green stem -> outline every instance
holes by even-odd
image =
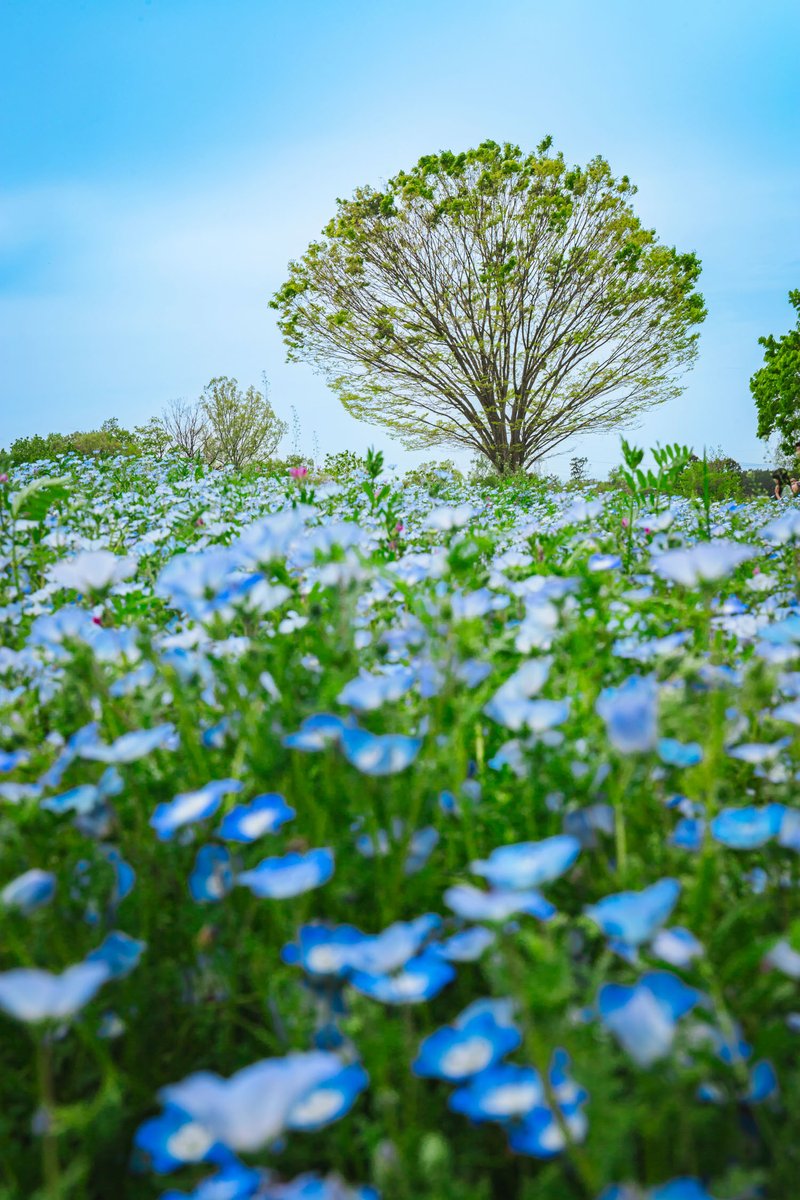
[[[60,1194],[60,1169],[56,1135],[53,1128],[55,1109],[55,1097],[52,1064],[51,1045],[46,1034],[37,1039],[36,1050],[37,1076],[41,1109],[44,1117],[44,1127],[41,1144],[42,1150],[42,1168],[46,1196],[54,1200]]]

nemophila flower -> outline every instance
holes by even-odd
[[[653,571],[664,579],[689,587],[695,586],[701,582],[711,582],[723,579],[744,562],[756,555],[756,549],[734,542],[719,540],[720,541],[699,542],[687,548],[669,550],[653,556]]]
[[[94,962],[84,962],[73,965],[59,975],[37,968],[18,968],[0,974],[0,1010],[22,1021],[34,1023],[50,1020],[63,1020],[73,1015],[87,1004],[109,977],[108,965]]]
[[[338,1120],[350,1110],[358,1096],[368,1086],[369,1076],[360,1064],[354,1063],[340,1069],[337,1073],[314,1086],[294,1104],[287,1116],[286,1127],[291,1130],[316,1131]]]
[[[313,1173],[307,1173],[291,1181],[283,1183],[270,1183],[260,1194],[259,1200],[379,1200],[378,1192],[370,1187],[350,1187],[337,1175],[323,1177]]]
[[[502,610],[510,604],[510,597],[496,593],[487,587],[483,587],[466,593],[460,592],[453,592],[450,597],[452,618],[454,622],[466,621],[482,617],[490,612]]]
[[[243,785],[240,781],[232,779],[212,781],[195,791],[180,794],[171,801],[159,804],[150,820],[151,827],[155,829],[159,840],[166,841],[171,839],[180,829],[213,816],[217,811],[225,795],[240,791]]]
[[[332,877],[334,870],[334,855],[330,848],[310,850],[307,854],[289,853],[281,857],[266,858],[254,868],[240,873],[235,881],[239,884],[248,887],[253,894],[263,898],[284,899],[299,895],[323,885]]]
[[[6,751],[0,750],[0,772],[4,773],[13,771],[19,766],[23,765],[30,760],[30,753],[25,750]]]
[[[514,730],[522,729],[526,724],[530,701],[541,689],[547,681],[552,664],[552,659],[548,657],[530,659],[521,665],[498,689],[484,708],[484,712],[499,724]]]
[[[615,826],[615,812],[611,805],[600,803],[580,809],[575,809],[564,814],[563,825],[565,834],[577,840],[582,849],[593,849],[598,843],[597,833],[612,837]]]
[[[477,926],[462,931],[453,935],[445,941],[431,945],[431,951],[454,963],[461,962],[477,961],[496,940],[494,933],[481,926]]]
[[[680,1177],[652,1189],[645,1191],[624,1185],[613,1185],[603,1191],[597,1200],[714,1200],[713,1196],[707,1192],[698,1179],[691,1177]]]
[[[229,852],[225,848],[214,845],[206,845],[198,850],[193,869],[188,882],[188,887],[193,899],[198,902],[215,902],[224,898],[231,890],[234,884],[234,876]]]
[[[668,918],[676,904],[682,887],[676,879],[666,878],[640,891],[630,891],[610,895],[585,909],[586,915],[592,919],[608,937],[632,947],[636,947],[651,939]]]
[[[661,761],[667,765],[682,768],[692,767],[700,763],[703,758],[703,749],[697,742],[684,743],[672,738],[663,738],[658,741],[658,754]]]
[[[791,979],[800,980],[800,954],[787,940],[779,940],[764,957],[764,964],[780,971]]]
[[[610,553],[594,553],[588,558],[587,563],[588,569],[593,572],[600,572],[614,570],[618,569],[621,565],[622,561],[621,556]]]
[[[695,852],[699,851],[702,847],[706,826],[706,820],[699,818],[692,818],[684,817],[679,820],[669,838],[669,843],[677,848]]]
[[[346,728],[341,733],[340,742],[343,754],[347,761],[363,774],[374,776],[383,776],[398,773],[408,768],[418,755],[422,742],[421,738],[414,738],[403,735],[374,735],[365,730],[350,728]]]
[[[349,977],[349,982],[359,992],[383,1003],[397,1005],[423,1002],[434,997],[455,978],[455,971],[451,965],[429,950],[417,957],[407,960],[400,970],[393,974],[375,974],[360,970],[353,970]]]
[[[608,737],[615,749],[624,754],[650,751],[655,747],[657,740],[658,685],[653,678],[632,675],[619,687],[606,688],[600,695],[596,703],[596,710],[605,723]]]
[[[53,898],[56,888],[56,879],[52,873],[35,868],[24,873],[6,885],[0,893],[0,900],[7,908],[16,908],[27,914],[48,904]]]
[[[679,1019],[693,1008],[701,999],[701,993],[683,983],[678,977],[669,972],[654,971],[645,973],[634,986],[607,984],[599,989],[597,1007],[602,1022],[615,1036],[626,1051],[639,1066],[647,1067],[668,1054],[672,1046]]]
[[[546,1103],[539,1103],[518,1123],[512,1123],[507,1128],[509,1144],[513,1151],[542,1159],[549,1159],[563,1152],[567,1146],[567,1135],[574,1144],[584,1140],[588,1131],[588,1121],[582,1110],[588,1099],[588,1093],[573,1080],[568,1073],[570,1064],[568,1054],[558,1047],[553,1054],[548,1071],[550,1087],[558,1107],[561,1120],[557,1120],[551,1108]],[[566,1126],[566,1135],[562,1126]]]
[[[398,700],[410,690],[414,683],[415,673],[411,668],[397,667],[380,674],[372,674],[364,672],[355,679],[346,684],[337,697],[337,702],[361,712],[376,710],[386,703]]]
[[[107,968],[109,978],[120,978],[129,974],[138,964],[147,946],[145,942],[134,938],[121,931],[111,931],[102,943],[87,955],[86,962],[99,963]]]
[[[276,793],[267,793],[256,796],[248,805],[237,805],[224,815],[217,834],[224,840],[240,843],[252,843],[267,834],[275,833],[286,823],[294,818],[297,812],[287,804],[283,797]]]
[[[773,743],[749,743],[728,747],[727,752],[730,757],[746,762],[752,765],[758,765],[775,760],[779,755],[791,742],[791,738],[783,738]]]
[[[474,1076],[467,1085],[456,1090],[449,1096],[448,1107],[477,1123],[518,1121],[544,1102],[544,1091],[540,1077],[533,1068],[514,1064],[501,1064],[489,1068]]]
[[[546,922],[555,915],[556,908],[536,890],[495,890],[486,892],[469,885],[453,885],[444,894],[444,903],[461,918],[471,921],[505,921],[513,915],[526,913]]]
[[[394,922],[376,935],[363,936],[359,942],[353,944],[348,953],[349,966],[367,974],[380,975],[399,969],[412,958],[418,955],[429,938],[441,926],[441,919],[437,914],[428,913],[409,921]]]
[[[446,1026],[424,1039],[412,1067],[413,1072],[421,1077],[438,1078],[455,1083],[463,1082],[496,1064],[520,1045],[522,1036],[514,1026],[499,1023],[490,1011],[477,1014],[459,1026]]]
[[[207,1071],[198,1072],[177,1083],[163,1088],[159,1094],[162,1103],[185,1114],[203,1128],[213,1142],[219,1142],[236,1152],[252,1153],[279,1137],[284,1131],[293,1108],[315,1088],[339,1074],[343,1065],[335,1055],[321,1050],[305,1053],[292,1053],[283,1058],[262,1060],[242,1069],[226,1079]]]
[[[157,749],[175,750],[179,744],[175,727],[168,723],[149,729],[130,732],[122,735],[109,745],[97,742],[90,743],[81,749],[80,758],[112,764],[127,764],[148,756]]]
[[[683,968],[688,967],[695,958],[703,956],[705,952],[703,946],[689,930],[681,927],[674,927],[669,929],[660,930],[656,935],[651,944],[650,950],[655,957],[676,967]]]
[[[252,1200],[256,1197],[263,1199],[267,1194],[262,1189],[265,1177],[265,1172],[250,1168],[232,1159],[212,1175],[207,1177],[189,1192],[169,1189],[161,1195],[160,1200]],[[209,1154],[203,1161],[219,1161],[218,1157],[213,1157]],[[186,1139],[197,1135],[190,1132]]]
[[[349,950],[367,940],[369,936],[352,926],[344,925],[332,927],[319,922],[302,926],[298,933],[298,942],[285,945],[280,956],[288,965],[300,965],[307,974],[325,979],[342,976],[350,970]]]
[[[134,574],[137,567],[136,560],[129,557],[118,557],[108,550],[84,551],[73,557],[59,562],[49,570],[49,579],[56,587],[75,590],[81,593],[103,590]]]
[[[479,510],[473,505],[465,504],[458,506],[440,506],[434,509],[423,521],[423,528],[436,531],[449,531],[462,528],[467,525],[472,518],[477,515]]]
[[[330,745],[338,743],[344,731],[350,726],[341,718],[331,714],[323,713],[310,716],[303,721],[299,730],[284,737],[284,747],[306,751],[321,751]]]
[[[206,1162],[224,1163],[230,1160],[231,1154],[227,1147],[213,1137],[208,1130],[179,1108],[168,1104],[161,1114],[142,1123],[135,1132],[133,1139],[135,1168],[151,1170],[158,1174],[167,1174],[184,1165]]]
[[[721,811],[710,823],[710,831],[715,840],[732,849],[754,849],[762,846],[779,834],[785,806],[778,804],[769,804],[761,807],[747,806],[740,808],[728,808]]]
[[[778,1079],[773,1064],[767,1060],[760,1060],[750,1068],[748,1089],[742,1097],[743,1101],[750,1104],[758,1104],[774,1099],[780,1092]]]
[[[538,842],[530,842],[499,846],[493,850],[487,860],[479,860],[472,863],[470,869],[488,880],[491,886],[497,888],[526,889],[537,888],[556,879],[572,866],[580,852],[580,843],[576,838],[566,835],[557,835]]]

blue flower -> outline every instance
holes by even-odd
[[[240,1070],[227,1079],[207,1071],[198,1072],[161,1090],[160,1097],[163,1103],[184,1113],[202,1126],[212,1142],[219,1142],[236,1152],[253,1152],[282,1135],[295,1105],[314,1088],[336,1076],[342,1070],[342,1063],[335,1055],[322,1051],[292,1053],[281,1059],[262,1060]]]
[[[518,891],[500,890],[485,892],[469,885],[455,885],[444,892],[444,901],[456,914],[466,920],[475,921],[503,921],[518,913],[526,913],[545,921],[555,916],[556,908],[538,892],[533,890]]]
[[[145,942],[133,938],[121,931],[111,931],[102,943],[87,955],[86,962],[99,963],[106,966],[109,978],[121,978],[128,975],[138,964],[147,946]]]
[[[303,925],[298,932],[298,942],[285,945],[280,956],[288,965],[300,965],[309,975],[324,978],[340,977],[349,971],[350,966],[348,954],[354,945],[360,945],[370,937],[352,926],[346,925],[331,927],[321,923]]]
[[[310,752],[323,750],[328,746],[339,741],[344,731],[351,726],[341,718],[331,714],[322,713],[310,716],[303,721],[299,731],[286,735],[283,744],[288,748]]]
[[[774,803],[759,807],[751,806],[723,809],[711,822],[710,829],[713,837],[724,845],[734,849],[754,849],[762,846],[780,832],[781,824],[785,808],[780,804]]]
[[[368,1075],[360,1064],[353,1063],[313,1087],[294,1104],[287,1116],[286,1125],[289,1130],[316,1131],[334,1122],[347,1113],[369,1082]]]
[[[422,743],[421,739],[408,737],[404,735],[374,735],[365,730],[351,728],[343,730],[340,740],[345,759],[360,772],[372,776],[383,776],[397,773],[406,769],[416,759]]]
[[[0,974],[0,1009],[20,1020],[33,1023],[48,1020],[63,1020],[73,1015],[87,1004],[110,975],[105,964],[90,962],[82,962],[68,968],[60,974],[33,968],[18,968]]]
[[[216,813],[224,795],[240,791],[243,785],[239,780],[226,779],[219,781],[212,781],[195,791],[179,794],[171,801],[158,805],[150,821],[150,825],[155,829],[160,840],[165,841],[170,840],[179,829],[210,817]]]
[[[258,1196],[262,1198],[268,1194],[261,1190],[264,1178],[263,1172],[245,1166],[234,1160],[225,1163],[220,1170],[200,1182],[190,1193],[169,1189],[161,1195],[160,1200],[249,1200]],[[203,1161],[213,1161],[210,1151]],[[186,1135],[187,1143],[192,1134]]]
[[[178,744],[177,735],[173,724],[163,724],[152,729],[133,731],[119,737],[108,747],[99,741],[85,746],[80,752],[80,757],[112,764],[127,764],[147,756],[157,749],[176,749]]]
[[[504,1056],[517,1048],[521,1042],[521,1034],[512,1026],[498,1023],[491,1010],[477,1014],[461,1025],[443,1027],[421,1042],[417,1058],[411,1067],[414,1073],[422,1077],[439,1078],[453,1082],[462,1082],[497,1064]]]
[[[0,773],[10,772],[16,769],[18,766],[23,765],[30,759],[30,755],[26,750],[6,751],[0,750]]]
[[[452,962],[460,962],[477,961],[495,940],[495,934],[482,926],[477,926],[462,931],[453,935],[445,941],[431,946],[433,952]]]
[[[667,765],[682,768],[692,767],[700,763],[703,758],[703,749],[697,742],[684,743],[672,738],[661,738],[658,743],[658,753],[661,761]]]
[[[449,1098],[448,1105],[453,1111],[458,1112],[476,1122],[494,1121],[502,1123],[519,1120],[544,1102],[544,1089],[539,1075],[533,1068],[511,1064],[501,1064],[489,1068],[472,1078],[469,1084],[456,1090]]]
[[[142,1123],[136,1130],[133,1140],[136,1161],[158,1174],[166,1174],[184,1165],[202,1162],[224,1162],[230,1159],[230,1151],[210,1135],[206,1129],[181,1110],[168,1104],[161,1114]]]
[[[652,1189],[648,1195],[648,1200],[714,1200],[697,1179],[692,1177],[680,1177]]]
[[[111,846],[101,846],[101,851],[114,872],[114,885],[110,903],[113,910],[131,893],[135,884],[136,876],[135,872],[128,862],[124,860],[118,850]]]
[[[696,852],[701,849],[705,832],[706,824],[705,819],[684,817],[678,821],[669,839],[670,844],[680,849]]]
[[[225,848],[214,845],[206,845],[198,851],[193,869],[188,882],[189,891],[196,902],[215,902],[225,897],[232,889],[234,881],[230,855]]]
[[[238,805],[225,814],[218,831],[219,836],[224,840],[242,843],[250,843],[267,834],[275,833],[282,825],[295,818],[295,810],[288,806],[281,795],[273,793],[266,793],[255,797],[249,805]]]
[[[751,1067],[748,1091],[743,1097],[744,1101],[752,1104],[761,1103],[776,1097],[779,1092],[779,1085],[776,1073],[772,1063],[767,1060],[760,1060]]]
[[[479,860],[471,864],[471,871],[486,878],[493,887],[517,889],[537,888],[557,878],[570,868],[580,852],[580,843],[576,838],[566,835],[557,835],[538,842],[529,842],[497,847],[486,860]]]
[[[652,938],[657,930],[668,918],[678,900],[681,886],[676,879],[666,878],[638,892],[625,892],[613,894],[586,908],[586,915],[596,922],[606,935],[634,947]]]
[[[277,899],[290,898],[321,886],[332,877],[334,870],[334,858],[332,850],[325,848],[311,850],[304,855],[292,852],[282,857],[273,857],[265,859],[254,868],[238,874],[237,883],[248,887],[256,896]]]
[[[702,956],[704,952],[703,946],[689,930],[681,927],[674,928],[658,931],[651,945],[651,951],[654,956],[676,967],[683,968],[687,967],[694,958]]]
[[[650,751],[655,747],[657,740],[657,721],[658,687],[654,679],[632,675],[621,686],[605,689],[600,695],[596,703],[596,710],[605,723],[609,739],[616,750],[624,754]]]
[[[289,1182],[272,1184],[259,1193],[260,1200],[379,1200],[378,1193],[371,1187],[351,1187],[344,1183],[338,1175],[322,1177],[314,1173],[306,1173]],[[197,1200],[206,1200],[204,1196]],[[211,1196],[208,1200],[215,1200]]]
[[[414,682],[414,671],[407,667],[395,667],[382,674],[371,674],[363,673],[345,685],[337,698],[337,702],[362,712],[376,710],[385,703],[398,700],[410,689]]]
[[[409,959],[396,974],[372,974],[356,969],[350,976],[350,982],[356,990],[385,1004],[399,1004],[420,1003],[435,996],[455,978],[455,972],[450,964],[431,952],[425,952],[418,957]]]
[[[654,971],[644,974],[634,986],[605,984],[598,993],[598,1009],[602,1022],[617,1038],[623,1047],[640,1066],[649,1066],[670,1052],[674,1038],[678,1019],[693,1008],[701,1000],[701,993],[685,984],[676,976],[669,972]]]
[[[693,586],[700,582],[712,582],[723,578],[756,554],[756,550],[752,547],[733,542],[720,540],[699,542],[686,549],[672,549],[653,557],[653,570],[663,578],[687,586]]]
[[[6,885],[0,893],[0,899],[8,908],[18,908],[26,915],[48,904],[53,898],[56,888],[56,879],[52,873],[35,868],[24,873]]]

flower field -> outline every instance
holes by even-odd
[[[800,1096],[800,610],[800,509],[764,500],[734,505],[671,500],[648,491],[591,495],[521,483],[468,485],[442,470],[425,483],[393,475],[377,457],[339,481],[203,470],[192,463],[77,459],[19,468],[0,493],[0,1198],[262,1200],[786,1200],[797,1192]]]

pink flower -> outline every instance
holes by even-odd
[[[290,476],[295,479],[304,479],[308,474],[308,468],[305,466],[300,466],[298,467],[294,467],[290,469]]]
[[[399,534],[404,530],[404,524],[398,521],[395,527],[395,532]]]
[[[621,521],[622,527],[627,529],[629,525],[629,521],[627,517],[623,517]]]
[[[9,481],[9,477],[7,473],[0,473],[0,484],[4,484]]]

